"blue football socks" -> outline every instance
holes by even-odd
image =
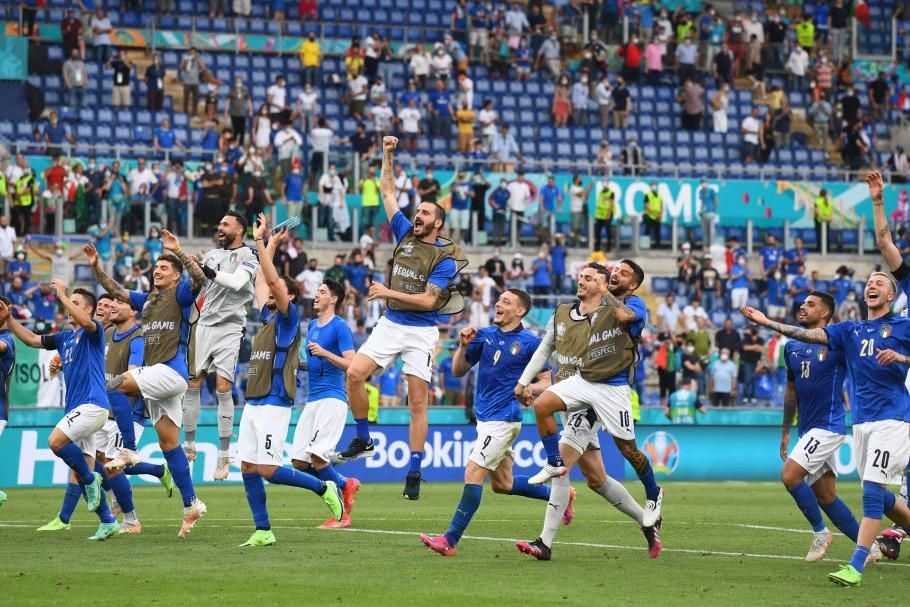
[[[190,473],[189,464],[182,446],[178,446],[170,451],[163,452],[164,457],[168,464],[175,484],[180,491],[184,507],[191,506],[196,497],[192,480]]]
[[[369,427],[369,423],[367,418],[354,418],[356,426],[356,435],[366,440],[370,440]]]
[[[520,476],[513,477],[513,482],[510,494],[542,500],[548,500],[550,495],[550,487],[546,485],[531,485],[528,481],[528,477]]]
[[[637,473],[641,483],[643,484],[645,491],[647,500],[655,501],[659,498],[660,488],[656,482],[656,480],[650,463],[646,458],[645,462],[647,467],[645,471]]]
[[[820,506],[822,509],[838,530],[855,543],[858,536],[859,524],[848,506],[839,498],[836,498],[832,503]]]
[[[479,507],[481,501],[483,486],[476,484],[465,484],[462,497],[456,509],[455,513],[448,529],[444,535],[450,546],[455,546],[461,538],[476,511]]]
[[[261,476],[257,473],[243,473],[242,477],[246,495],[253,517],[255,525],[257,530],[270,530],[270,523],[268,513],[266,506],[266,495],[263,481]]]
[[[128,475],[138,475],[145,474],[153,476],[160,479],[164,474],[164,465],[160,464],[153,464],[146,462],[140,462],[139,464],[124,468],[124,473]]]
[[[82,495],[82,490],[80,485],[75,483],[68,483],[66,489],[60,511],[58,516],[63,523],[69,523],[72,515]]]
[[[558,434],[553,434],[551,435],[541,437],[541,441],[544,447],[548,464],[552,466],[562,466],[563,464],[559,451],[559,438]]]
[[[121,435],[123,448],[131,450],[136,450],[136,441],[132,405],[127,395],[123,392],[119,390],[109,390],[107,394],[111,409]]]
[[[323,490],[325,486],[324,482],[313,476],[288,467],[278,467],[274,472],[269,480],[270,483],[279,484],[304,488],[319,493]]]
[[[866,559],[869,555],[871,549],[863,546],[857,546],[850,563],[859,573],[863,572]]]
[[[330,463],[321,469],[317,470],[314,469],[315,473],[314,476],[323,481],[330,481],[335,482],[338,487],[343,490],[347,485],[347,479],[338,473]]]
[[[814,492],[804,480],[794,487],[788,490],[799,508],[812,527],[814,532],[818,532],[823,531],[826,527]]]
[[[420,472],[422,462],[426,453],[422,451],[411,451],[410,455],[409,466],[409,473]]]
[[[84,457],[81,449],[73,443],[68,444],[55,451],[55,455],[61,459],[74,471],[78,474],[83,485],[91,484],[94,479],[92,472]]]
[[[127,477],[123,474],[117,474],[107,478],[107,482],[117,501],[123,513],[130,513],[135,511],[131,486]]]

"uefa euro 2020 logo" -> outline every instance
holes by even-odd
[[[645,438],[642,448],[647,455],[651,463],[652,468],[655,473],[662,473],[668,476],[674,472],[679,462],[679,445],[673,436],[667,432],[663,431],[656,431]]]

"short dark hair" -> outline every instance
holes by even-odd
[[[164,261],[170,263],[174,267],[177,272],[182,273],[184,269],[183,265],[179,258],[173,253],[168,250],[166,250],[158,255],[158,261]]]
[[[244,233],[245,234],[249,226],[248,220],[244,215],[233,210],[230,210],[225,213],[225,217],[229,216],[235,218],[237,222],[241,225]]]
[[[505,291],[516,296],[519,301],[519,305],[525,309],[525,313],[522,314],[522,318],[527,315],[530,311],[532,307],[532,303],[529,294],[525,291],[521,289],[515,288],[509,288]]]
[[[97,302],[108,299],[110,300],[114,300],[114,298],[108,293],[106,292],[101,294],[101,295],[97,297]]]
[[[73,290],[73,295],[77,294],[86,299],[91,308],[90,316],[94,315],[97,307],[97,299],[94,293],[86,289],[82,288],[77,288]]]
[[[287,290],[289,298],[293,298],[295,304],[300,298],[300,288],[297,282],[292,278],[288,276],[282,276],[282,278],[285,283]]]
[[[323,283],[329,290],[331,294],[337,297],[336,309],[340,309],[344,301],[346,293],[342,284],[333,279],[328,278],[323,281]]]
[[[822,301],[829,312],[829,318],[833,318],[835,312],[836,306],[834,297],[829,293],[824,291],[814,290],[809,293],[810,296],[814,296]]]
[[[586,267],[589,268],[595,269],[598,274],[603,275],[608,280],[610,273],[605,266],[596,262],[589,262]]]
[[[632,268],[636,280],[639,287],[643,284],[645,276],[644,271],[640,265],[630,259],[626,258],[621,260],[620,262],[628,265]]]

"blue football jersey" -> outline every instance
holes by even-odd
[[[798,419],[798,434],[801,436],[811,429],[820,429],[844,435],[846,431],[842,389],[847,370],[844,353],[824,345],[810,344],[791,339],[785,346],[785,362],[788,373],[788,380],[794,382],[797,395]]]
[[[880,366],[875,357],[879,350],[891,349],[903,355],[910,355],[910,318],[889,315],[875,320],[845,321],[826,327],[830,349],[843,351],[848,373],[854,387],[852,410],[853,424],[892,419],[910,422],[910,397],[904,384],[910,366],[898,363]]]
[[[308,326],[307,341],[300,348],[306,348],[309,382],[308,403],[327,398],[334,398],[347,403],[345,385],[345,372],[323,357],[312,355],[306,345],[311,342],[318,343],[321,347],[337,356],[342,356],[345,351],[354,350],[352,333],[346,322],[340,316],[334,316],[325,326],[319,326],[318,319],[311,320]]]
[[[520,326],[513,331],[503,332],[498,326],[489,326],[480,329],[466,349],[466,360],[472,365],[478,364],[474,407],[478,421],[505,421],[514,422],[521,421],[521,405],[514,395],[514,389],[524,370],[540,343],[540,338],[534,333]],[[549,362],[543,370],[550,370]]]
[[[50,350],[56,349],[61,356],[63,376],[68,380],[66,384],[65,409],[67,413],[83,404],[93,404],[109,410],[109,404],[106,391],[105,370],[105,342],[103,326],[95,320],[96,328],[95,332],[89,332],[82,328],[74,331],[65,331],[52,335],[46,335],[41,338],[43,348]]]

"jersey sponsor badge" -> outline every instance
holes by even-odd
[[[891,326],[890,324],[886,324],[881,327],[881,328],[879,333],[882,338],[886,338],[890,336],[891,332]]]
[[[520,343],[516,341],[512,343],[509,350],[510,354],[514,356],[518,354],[521,348],[521,347]]]
[[[819,362],[823,362],[826,360],[827,356],[827,348],[825,347],[820,347],[817,353],[817,358]]]
[[[564,323],[560,322],[561,323],[558,323],[556,328],[557,336],[559,337],[563,337],[566,331],[566,327]]]
[[[409,256],[413,253],[414,247],[413,243],[407,243],[402,247],[401,254],[404,256]]]

